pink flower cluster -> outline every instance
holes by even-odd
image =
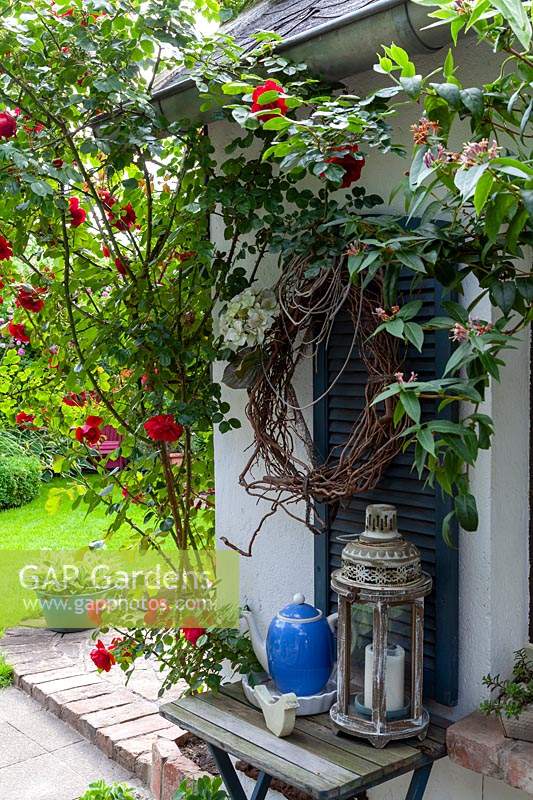
[[[452,334],[450,338],[454,341],[459,342],[467,341],[471,333],[477,336],[490,332],[493,328],[492,324],[477,320],[471,319],[466,327],[460,323],[456,323],[451,330]]]

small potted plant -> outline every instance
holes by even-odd
[[[95,586],[93,572],[94,566],[98,563],[90,550],[80,553],[74,564],[65,569],[64,557],[59,553],[49,553],[47,558],[41,564],[35,587],[47,627],[51,630],[62,633],[88,630],[98,627],[98,615],[99,603],[103,603],[108,590]]]
[[[516,651],[512,679],[502,680],[500,675],[493,676],[488,675],[483,678],[483,684],[491,690],[491,698],[482,702],[480,708],[486,715],[493,714],[498,716],[501,721],[505,737],[533,742],[533,663],[524,649]]]

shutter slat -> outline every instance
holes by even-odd
[[[457,633],[458,579],[457,552],[444,545],[441,536],[442,519],[450,509],[449,503],[443,500],[438,490],[424,484],[412,468],[412,459],[409,452],[399,454],[388,468],[378,486],[366,494],[356,496],[338,508],[335,515],[327,508],[320,509],[321,517],[327,520],[327,535],[315,539],[316,605],[328,606],[328,611],[335,610],[337,598],[329,586],[330,572],[339,566],[343,543],[336,538],[363,531],[366,504],[390,502],[397,506],[400,531],[420,549],[423,567],[434,579],[433,594],[426,600],[424,663],[425,695],[452,706],[457,702],[457,673],[458,637]],[[319,397],[336,381],[326,397],[315,406],[314,427],[317,450],[325,460],[328,455],[332,461],[338,458],[354,423],[364,406],[366,375],[364,364],[355,349],[343,374],[338,377],[352,346],[354,324],[347,314],[340,314],[334,324],[327,349],[323,348],[318,358],[315,376],[315,396]],[[415,371],[421,379],[431,379],[441,375],[452,348],[447,331],[427,331],[422,354],[409,348],[405,364],[405,372]],[[439,290],[429,278],[415,294],[424,303],[417,322],[442,314]],[[404,647],[410,649],[409,620],[400,618],[392,622],[392,628]],[[410,276],[400,278],[400,291],[404,293],[402,304],[409,301]],[[434,414],[435,403],[422,402],[423,418]],[[448,407],[443,416],[452,414]]]

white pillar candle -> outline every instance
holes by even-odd
[[[387,647],[385,663],[385,683],[386,711],[396,711],[403,708],[405,704],[404,693],[405,649],[398,645]],[[369,643],[365,649],[365,669],[364,692],[364,703],[367,708],[372,709],[373,687],[373,667],[374,663],[373,644]]]

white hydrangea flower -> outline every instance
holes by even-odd
[[[266,335],[273,323],[278,312],[278,307],[274,292],[270,290],[261,290],[256,291],[248,288],[230,300],[218,318],[217,330],[219,336],[223,337],[225,346],[234,352],[244,347],[254,347],[263,343]]]

